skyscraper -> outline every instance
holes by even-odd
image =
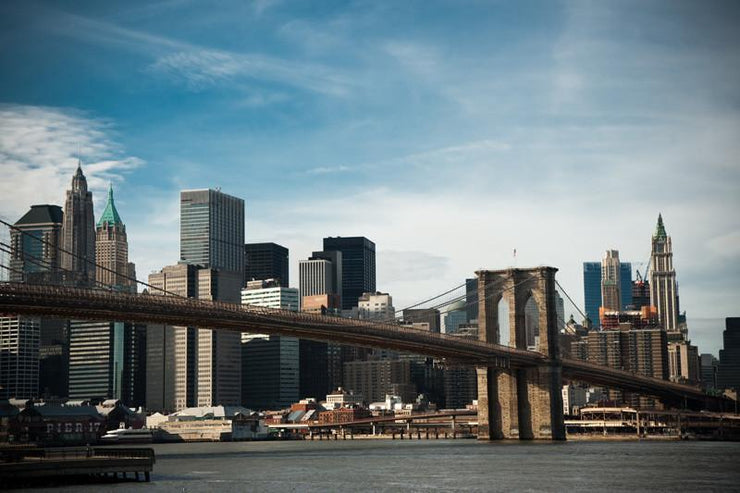
[[[244,230],[245,221],[243,200],[226,194],[219,190],[206,189],[182,191],[180,199],[181,211],[180,259],[187,263],[214,269],[244,273]]]
[[[135,275],[133,264],[128,263],[128,246],[126,228],[115,206],[112,185],[108,192],[108,198],[106,206],[97,224],[96,231],[96,259],[98,266],[105,267],[96,269],[98,283],[107,286],[114,286],[118,288],[135,291],[136,284],[133,280]]]
[[[338,251],[342,253],[342,285],[340,294],[342,298],[342,309],[347,310],[357,306],[359,297],[364,293],[376,291],[376,268],[375,243],[364,237],[328,237],[323,239],[323,252]]]
[[[144,406],[143,395],[142,381],[139,374],[143,370],[144,363],[142,356],[145,334],[144,328],[127,322],[108,322],[71,320],[69,324],[69,376],[68,397],[82,399],[97,397],[121,400],[128,406]],[[122,221],[114,202],[112,187],[109,187],[107,205],[96,226],[96,260],[99,267],[95,270],[98,284],[128,291],[135,291],[137,285],[133,280],[133,264],[128,263],[128,245],[125,225]]]
[[[314,252],[307,260],[299,261],[299,289],[301,300],[301,311],[337,315],[341,308],[341,299],[343,268],[343,254],[339,251]],[[337,344],[313,341],[303,339],[299,341],[300,355],[300,397],[314,397],[322,400],[334,386],[341,385],[342,379],[342,367],[345,351],[344,347]]]
[[[242,405],[254,409],[278,409],[286,407],[299,400],[299,341],[296,337],[242,333]],[[255,282],[242,291],[242,304],[294,311],[299,311],[299,294],[297,289],[278,286],[274,283],[253,281]]]
[[[740,317],[728,317],[726,320],[726,327],[723,333],[723,348],[719,354],[720,358],[717,376],[717,385],[719,389],[731,389],[740,390]]]
[[[28,398],[43,395],[65,396],[67,389],[67,334],[65,321],[22,317],[0,317],[0,386],[5,388],[6,397]],[[53,205],[35,205],[15,223],[15,229],[11,229],[10,281],[51,284],[59,282],[63,276],[60,266],[59,245],[61,247],[63,215],[61,207]]]
[[[143,406],[143,389],[136,387],[142,385],[141,379],[136,379],[143,370],[141,358],[144,333],[142,328],[127,322],[69,321],[70,342],[69,347],[69,397],[75,399],[106,398],[121,400],[128,406]]]
[[[245,245],[245,281],[274,279],[278,281],[282,287],[289,287],[289,249],[275,243],[249,243]]]
[[[20,317],[0,317],[0,399],[16,398],[23,399],[30,399],[38,396],[39,388],[39,358],[40,322],[38,318]]]
[[[667,235],[660,213],[652,242],[651,257],[649,279],[651,298],[651,305],[657,308],[660,322],[665,330],[671,332],[679,330],[678,323],[677,288],[675,271],[673,265],[671,237]]]
[[[588,317],[596,328],[599,326],[599,309],[602,305],[601,282],[602,275],[601,268],[601,262],[583,262],[583,268],[584,290],[584,306]],[[626,309],[632,302],[631,289],[631,263],[627,262],[620,262],[620,293],[622,310]]]
[[[583,269],[584,297],[584,306],[587,316],[597,328],[599,325],[599,309],[601,305],[601,263],[597,262],[583,262]]]
[[[601,282],[602,306],[605,310],[614,311],[618,311],[622,309],[621,300],[620,265],[618,250],[607,250],[603,258],[601,268]]]
[[[71,187],[66,193],[66,198],[64,210],[63,238],[62,247],[68,253],[61,252],[61,266],[65,271],[65,275],[69,276],[71,283],[82,286],[93,286],[96,280],[95,263],[96,258],[95,249],[95,227],[92,194],[87,187],[87,182],[81,168],[81,164],[79,162],[77,169],[73,177]]]
[[[52,283],[59,281],[60,271],[60,255],[58,249],[61,245],[62,237],[63,211],[58,205],[31,205],[31,209],[14,224],[15,228],[10,231],[11,249],[10,266],[11,270],[10,277],[11,282]]]
[[[336,286],[335,282],[338,276],[337,272],[341,272],[341,260],[337,263],[323,258],[312,257],[299,262],[299,288],[301,300],[306,296],[325,294],[334,295],[339,294],[339,290]],[[341,253],[338,257],[341,259]]]
[[[240,290],[245,277],[244,260],[244,201],[216,189],[181,191],[181,258],[184,263],[199,266],[197,284],[198,298],[239,304],[240,300]],[[197,406],[239,405],[241,401],[241,352],[240,333],[197,329],[197,349],[196,390]]]

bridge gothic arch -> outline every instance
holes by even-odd
[[[507,330],[509,335],[509,346],[519,349],[527,350],[526,305],[532,299],[537,308],[538,325],[536,350],[548,357],[544,365],[515,369],[502,369],[478,366],[479,439],[552,439],[559,440],[565,438],[562,399],[562,368],[558,343],[558,330],[555,287],[555,274],[558,269],[551,267],[539,267],[530,269],[513,269],[477,272],[479,304],[479,339],[484,342],[497,343],[501,340],[501,331]],[[509,310],[509,328],[499,326],[499,300],[506,300]]]

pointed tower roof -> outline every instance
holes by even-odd
[[[654,236],[656,238],[667,238],[667,234],[663,223],[662,216],[659,212],[659,215],[655,233]]]
[[[100,219],[97,224],[98,227],[101,227],[104,223],[108,223],[110,225],[121,224],[122,226],[123,223],[117,210],[114,202],[112,184],[109,187],[107,204]]]

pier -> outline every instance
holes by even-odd
[[[74,477],[85,478],[89,481],[149,481],[155,460],[154,450],[150,448],[102,448],[94,447],[56,448],[10,447],[0,449],[0,483],[5,485],[29,482],[46,479],[70,479]]]

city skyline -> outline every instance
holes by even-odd
[[[107,10],[105,6],[60,10],[37,3],[30,7],[11,2],[1,6],[12,47],[0,55],[1,73],[0,168],[6,178],[0,186],[0,216],[12,223],[36,203],[63,204],[63,194],[80,156],[99,212],[110,180],[121,193],[117,203],[126,216],[131,260],[139,266],[139,278],[178,260],[178,193],[183,189],[217,187],[246,201],[246,242],[276,242],[291,249],[291,278],[297,279],[297,259],[308,258],[322,236],[365,236],[377,243],[378,288],[391,294],[399,308],[457,285],[477,269],[546,264],[559,267],[558,280],[582,308],[582,263],[612,248],[643,273],[657,214],[661,211],[674,244],[676,274],[693,344],[717,355],[725,317],[733,316],[739,287],[740,228],[731,211],[739,208],[736,130],[740,119],[735,108],[738,48],[737,7],[717,2],[704,9],[691,4],[657,3],[649,10],[570,4],[570,10],[544,3],[541,10],[469,5],[458,9],[441,3],[436,11],[387,4],[320,7],[315,12],[282,2],[250,4],[231,20],[219,12],[198,16],[199,7],[166,3]],[[156,20],[165,14],[185,23],[169,28]],[[245,23],[234,40],[216,34]],[[380,29],[388,15],[395,21]],[[456,36],[463,24],[467,35]]]

